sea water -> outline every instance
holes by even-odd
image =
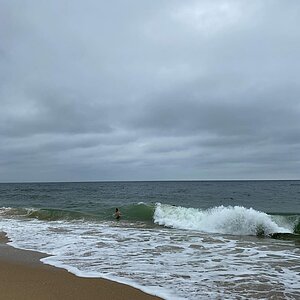
[[[300,231],[300,181],[206,181],[176,182],[105,182],[83,183],[42,183],[0,184],[0,230],[7,232],[13,246],[17,248],[40,251],[51,255],[43,259],[44,263],[62,267],[79,276],[88,277],[101,277],[128,284],[147,292],[168,299],[300,299],[300,248],[299,239],[281,240],[269,238],[272,233],[292,233],[295,237]],[[113,213],[117,206],[123,215],[120,221],[114,220]]]

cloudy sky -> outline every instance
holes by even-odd
[[[0,0],[0,181],[69,181],[102,180],[237,179],[300,179],[300,1],[254,1],[162,1],[121,0],[117,1],[80,0]]]

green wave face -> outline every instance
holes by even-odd
[[[300,234],[300,215],[298,214],[282,214],[278,213],[276,214],[271,214],[272,220],[273,218],[276,222],[276,223],[281,225],[290,227],[294,234]]]
[[[40,209],[32,208],[2,208],[0,214],[9,217],[20,216],[18,217],[30,218],[49,221],[66,220],[70,221],[75,220],[80,220],[105,221],[114,220],[115,207],[106,208],[100,209],[92,213],[83,212],[71,210],[61,209],[44,208]],[[121,213],[121,219],[129,221],[137,221],[152,222],[155,206],[142,203],[132,204],[118,207]]]
[[[295,225],[294,229],[294,233],[300,234],[300,221],[297,221],[299,222]]]
[[[61,210],[57,209],[41,209],[37,210],[33,210],[29,212],[26,216],[30,218],[35,218],[35,219],[51,221],[64,220],[75,220],[82,219],[91,218],[91,217],[83,213],[78,212],[74,211]]]
[[[153,220],[153,215],[155,210],[155,206],[153,205],[148,205],[143,203],[139,203],[139,204],[130,205],[119,207],[120,211],[121,211],[122,217],[125,220],[138,221],[149,221],[149,222]]]

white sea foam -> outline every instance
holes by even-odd
[[[289,243],[277,241],[273,243],[268,239],[258,239],[254,237],[226,237],[219,234],[204,234],[198,231],[174,229],[163,227],[140,227],[123,222],[112,222],[62,221],[46,221],[22,218],[9,218],[0,216],[0,230],[6,231],[14,246],[19,248],[40,251],[53,256],[43,258],[43,262],[56,266],[62,267],[79,276],[88,277],[102,277],[129,284],[147,292],[168,299],[202,299],[249,299],[262,298],[266,299],[272,296],[277,299],[295,299],[299,297],[300,283],[295,280],[300,272],[300,255],[299,250]],[[187,210],[185,213],[191,217]]]
[[[270,216],[265,213],[257,211],[252,208],[248,209],[240,206],[228,207],[221,206],[206,210],[202,210],[194,208],[188,208],[157,203],[154,215],[154,222],[160,225],[179,229],[194,230],[210,233],[218,233],[236,235],[254,235],[261,234],[268,235],[275,232],[291,232],[291,228],[279,226]]]

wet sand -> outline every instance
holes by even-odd
[[[104,279],[86,278],[78,277],[63,269],[43,264],[40,259],[47,256],[41,253],[16,249],[6,244],[8,241],[4,233],[0,233],[0,299],[11,300],[16,300],[20,299],[25,300],[46,300],[62,299],[66,300],[70,299],[87,299],[91,300],[96,299],[130,300],[134,299],[145,300],[153,300],[162,298],[149,295],[139,290],[129,286]]]

